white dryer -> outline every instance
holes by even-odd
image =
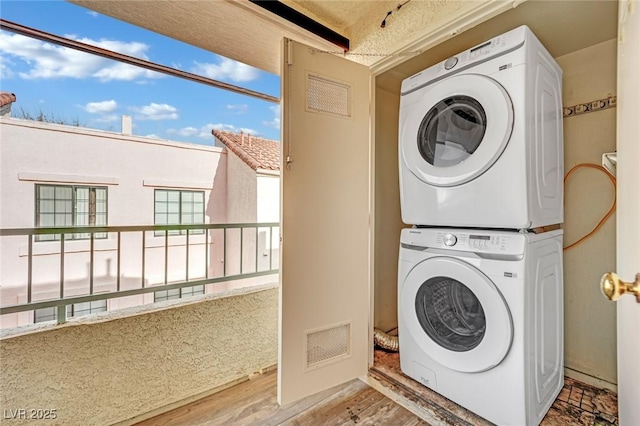
[[[416,225],[527,229],[563,222],[563,146],[561,69],[527,26],[522,26],[450,58],[403,81],[401,88],[399,127],[399,158],[401,209],[403,223]]]
[[[436,228],[402,230],[399,264],[398,306],[400,363],[403,373],[462,406],[499,425],[538,425],[563,387],[563,299],[562,230],[538,234],[502,231]]]

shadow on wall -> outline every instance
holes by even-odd
[[[220,155],[212,184],[212,190],[207,204],[205,210],[205,222],[210,223],[227,223],[227,180],[226,175],[227,159],[227,155]],[[224,271],[223,258],[224,254],[223,247],[223,234],[222,230],[212,230],[209,237],[211,242],[209,256],[209,276],[212,277],[222,276]]]

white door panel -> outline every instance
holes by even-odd
[[[640,67],[640,1],[626,1],[619,2],[618,73],[617,145],[618,157],[617,175],[618,179],[617,240],[617,273],[624,280],[633,281],[636,274],[640,272],[640,190],[640,81],[637,74]],[[621,426],[640,425],[640,305],[632,296],[623,296],[617,303],[618,379],[619,420]]]
[[[283,121],[282,209],[281,226],[282,238],[278,400],[282,405],[366,374],[368,366],[369,339],[370,225],[370,122],[371,74],[366,67],[329,54],[321,53],[297,42],[284,40],[282,77]]]

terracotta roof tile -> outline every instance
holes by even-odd
[[[0,107],[1,107],[16,101],[16,97],[15,94],[7,92],[0,92]]]
[[[211,133],[250,167],[254,170],[262,169],[263,170],[280,170],[280,142],[273,140],[256,137],[251,135],[217,130],[213,129]]]

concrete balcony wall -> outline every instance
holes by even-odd
[[[222,294],[208,295],[194,302],[172,301],[128,311],[109,312],[75,320],[60,326],[33,325],[21,334],[4,334],[0,344],[0,392],[2,412],[11,413],[22,409],[49,409],[56,410],[56,419],[47,421],[51,425],[106,425],[130,420],[192,398],[205,394],[277,363],[278,314],[278,285],[264,285],[251,289],[242,289]],[[29,422],[25,420],[10,422],[16,424]]]

